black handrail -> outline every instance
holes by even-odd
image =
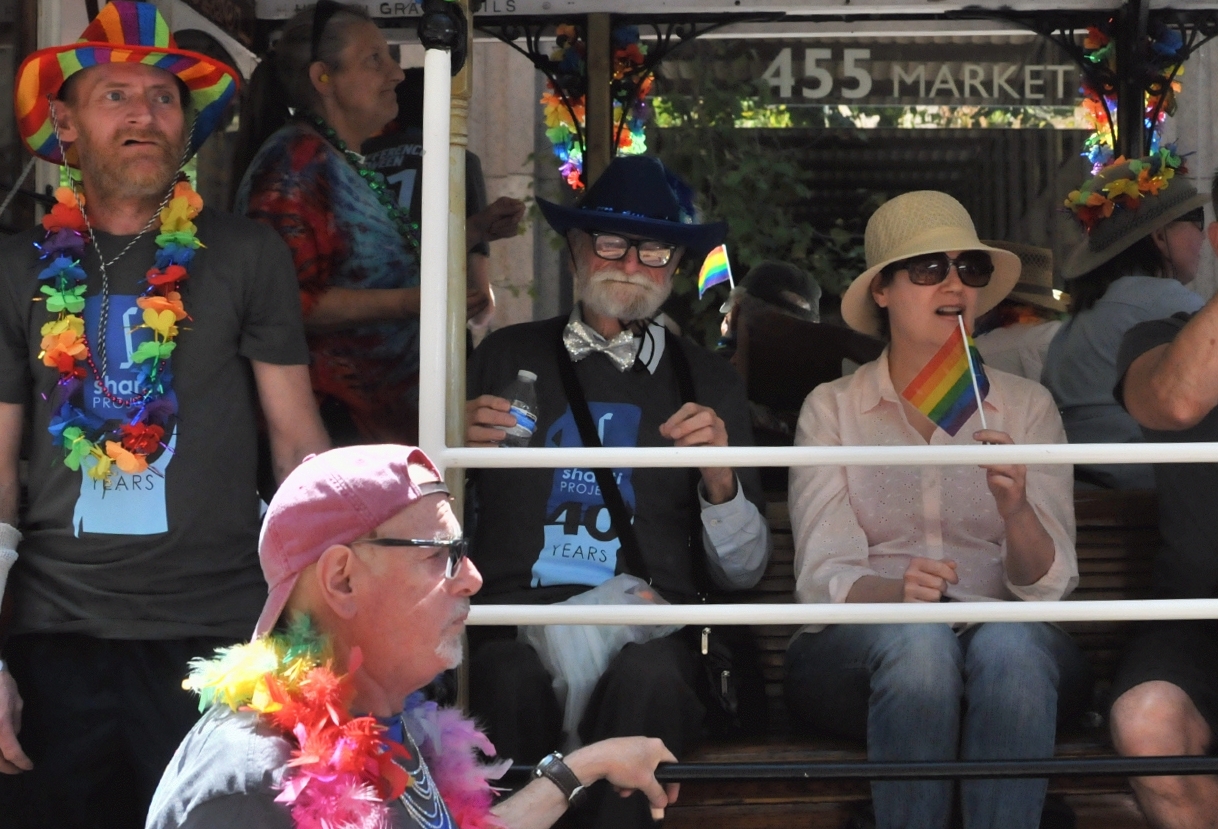
[[[814,780],[819,779],[912,780],[1030,778],[1073,776],[1168,776],[1218,774],[1218,757],[1206,756],[1118,757],[1050,758],[1052,759],[931,762],[699,762],[660,764],[655,777],[661,782],[682,782],[698,780]],[[506,777],[513,778],[531,775],[533,766],[512,765]]]

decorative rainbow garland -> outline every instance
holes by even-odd
[[[1103,219],[1109,217],[1116,211],[1137,210],[1144,195],[1156,195],[1167,187],[1177,173],[1185,174],[1187,170],[1174,145],[1168,145],[1160,148],[1147,159],[1137,159],[1127,162],[1132,177],[1117,178],[1101,183],[1098,176],[1088,179],[1079,190],[1071,192],[1065,201],[1065,206],[1072,211],[1088,233]],[[1125,158],[1116,158],[1109,167],[1125,163]]]
[[[395,759],[408,757],[407,748],[384,737],[385,728],[373,716],[352,716],[349,709],[352,692],[350,674],[338,676],[333,669],[333,654],[328,640],[313,627],[307,615],[297,615],[285,633],[267,635],[249,643],[218,649],[213,660],[194,659],[183,687],[199,694],[201,711],[215,704],[255,713],[295,744],[277,802],[287,804],[298,829],[330,829],[386,827],[390,824],[387,804],[401,796],[413,781]],[[506,829],[490,811],[496,793],[488,781],[502,776],[509,762],[486,766],[477,759],[475,750],[493,757],[494,747],[472,722],[453,709],[442,709],[413,693],[402,715],[414,725],[410,733],[423,735],[418,747],[434,778],[442,798],[460,829]],[[352,652],[350,671],[359,669],[359,650]]]
[[[148,457],[166,445],[162,442],[178,407],[171,388],[170,358],[176,346],[177,324],[188,317],[178,288],[188,276],[186,267],[202,244],[196,237],[194,221],[204,205],[201,198],[184,178],[176,183],[171,197],[161,211],[156,264],[147,273],[148,290],[135,301],[143,311],[143,323],[134,328],[149,328],[154,338],[141,344],[132,355],[133,361],[143,365],[135,383],[140,390],[133,398],[121,399],[107,390],[85,333],[84,309],[87,277],[79,262],[90,239],[90,227],[83,211],[84,195],[66,186],[56,190],[57,203],[41,220],[48,236],[39,247],[41,260],[50,262],[38,277],[47,282],[39,289],[53,318],[42,327],[40,360],[61,373],[55,396],[59,403],[48,428],[55,445],[65,448],[64,464],[73,471],[81,470],[95,481],[107,481],[113,464],[125,473],[139,473],[148,469]],[[103,393],[113,405],[127,410],[127,421],[117,426],[73,403],[86,379],[88,364]]]
[[[547,138],[553,143],[555,155],[561,160],[560,173],[573,190],[583,190],[582,176],[584,148],[578,138],[586,123],[586,94],[574,95],[568,93],[566,99],[550,79],[540,101],[543,106]],[[627,90],[621,89],[614,95],[612,121],[618,138],[617,149],[621,154],[636,155],[646,152],[645,124],[646,116],[646,99],[654,80],[649,73],[642,81],[632,102]],[[587,83],[586,46],[573,25],[559,25],[556,30],[556,47],[549,57],[557,66],[558,76],[581,78]],[[647,47],[641,43],[637,26],[618,27],[613,32],[613,80],[615,84],[638,71],[645,61]],[[632,106],[626,127],[618,133],[616,125],[620,123],[626,105]]]
[[[1169,61],[1162,71],[1164,82],[1147,89],[1144,102],[1144,124],[1150,131],[1149,154],[1155,154],[1160,148],[1163,126],[1167,118],[1175,113],[1177,96],[1182,88],[1179,78],[1183,73],[1183,37],[1176,29],[1163,25],[1149,36],[1151,51],[1157,59]],[[1114,91],[1106,92],[1095,87],[1084,74],[1081,89],[1083,107],[1093,133],[1085,140],[1083,156],[1091,162],[1093,175],[1112,164],[1121,162],[1115,158],[1114,147],[1118,101]],[[1084,59],[1093,64],[1105,67],[1109,76],[1117,75],[1117,44],[1111,33],[1113,20],[1101,26],[1088,27],[1083,43]]]

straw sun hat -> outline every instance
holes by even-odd
[[[1023,243],[991,240],[984,240],[984,244],[1014,253],[1020,258],[1021,270],[1019,280],[1006,298],[1040,307],[1055,312],[1067,312],[1070,299],[1068,294],[1054,288],[1054,258],[1052,250]]]
[[[1063,279],[1073,279],[1088,273],[1126,250],[1138,241],[1206,204],[1210,197],[1199,192],[1176,170],[1183,171],[1179,156],[1162,151],[1157,155],[1112,165],[1084,183],[1080,190],[1073,193],[1067,203],[1087,229],[1086,238],[1072,250],[1062,270]],[[1090,198],[1111,210],[1110,215],[1089,214],[1084,206]],[[1136,198],[1120,193],[1137,190]]]
[[[990,253],[996,269],[988,285],[979,290],[976,312],[978,316],[993,308],[1008,294],[1019,279],[1021,263],[1017,254],[984,244],[978,239],[973,222],[964,207],[954,198],[939,191],[916,191],[901,195],[883,204],[867,222],[864,241],[867,269],[853,281],[842,298],[841,311],[843,319],[852,329],[871,336],[880,336],[880,317],[870,289],[873,278],[888,264],[924,254],[981,249]]]

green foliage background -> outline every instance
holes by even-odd
[[[799,147],[778,139],[803,116],[771,102],[768,83],[739,79],[741,72],[711,73],[706,61],[695,61],[708,71],[695,71],[680,93],[658,84],[648,142],[663,162],[694,189],[702,221],[725,220],[729,225],[727,244],[735,279],[740,280],[751,267],[765,260],[787,261],[812,273],[828,296],[837,297],[864,267],[862,231],[870,214],[883,200],[883,195],[871,198],[861,215],[843,216],[830,227],[818,228],[800,218],[803,206],[814,197],[813,172],[806,164]],[[690,336],[712,346],[719,335],[720,307],[728,292],[727,285],[713,287],[702,300],[697,297],[696,282],[700,261],[687,261],[674,279],[673,297],[665,308]],[[831,300],[823,303],[829,311],[837,305]]]

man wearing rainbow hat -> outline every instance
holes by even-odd
[[[19,130],[30,152],[65,168],[69,181],[40,227],[0,244],[5,281],[0,298],[0,591],[11,611],[0,666],[0,809],[6,826],[139,826],[164,764],[198,715],[178,680],[184,660],[245,631],[263,601],[257,559],[256,412],[261,401],[278,477],[327,443],[309,391],[306,349],[291,258],[278,237],[255,223],[207,209],[179,170],[217,125],[237,86],[234,70],[207,57],[177,48],[164,20],[152,4],[116,0],[105,7],[76,43],[36,51],[19,68],[15,101]],[[19,512],[18,463],[26,423],[27,502]]]

